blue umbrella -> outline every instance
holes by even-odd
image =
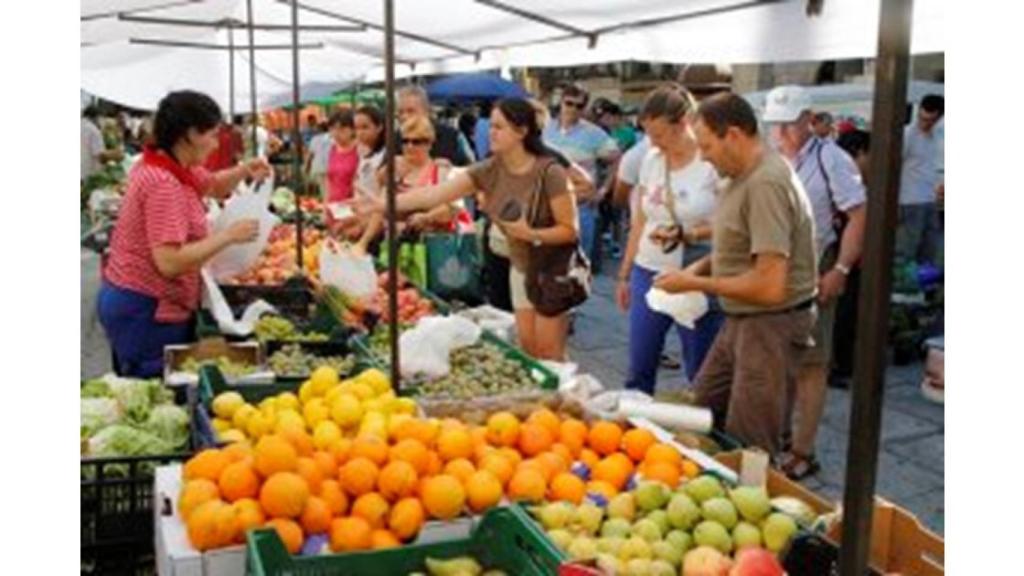
[[[427,85],[426,90],[430,99],[434,101],[458,101],[491,100],[515,97],[527,98],[530,94],[516,83],[508,81],[495,74],[480,73],[454,75],[435,81]]]

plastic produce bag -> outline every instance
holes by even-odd
[[[276,312],[276,308],[263,300],[257,300],[248,306],[243,312],[241,317],[236,319],[221,289],[209,271],[205,269],[201,273],[203,284],[203,304],[211,313],[221,333],[236,336],[246,336],[253,333],[255,325],[259,318],[266,313]]]
[[[515,315],[487,304],[476,307],[459,311],[456,314],[471,320],[484,329],[492,332],[501,339],[507,342],[511,342],[515,332]]]
[[[708,312],[708,299],[702,292],[687,292],[679,294],[671,294],[660,289],[652,288],[646,295],[647,304],[652,310],[663,313],[671,317],[679,324],[689,329],[693,329],[697,320]]]
[[[481,328],[471,321],[457,316],[430,316],[422,319],[416,326],[401,335],[399,340],[400,360],[400,371],[403,377],[423,376],[434,378],[446,376],[450,371],[450,353],[454,350],[472,345],[479,341],[482,332]]]
[[[377,289],[377,278],[372,258],[368,255],[359,255],[353,252],[349,245],[343,245],[333,240],[327,240],[322,247],[319,260],[321,282],[326,286],[333,286],[347,296],[358,299],[364,299],[373,296]]]
[[[223,280],[245,272],[253,266],[265,248],[272,229],[280,221],[279,217],[272,213],[269,209],[270,196],[272,191],[273,177],[269,175],[254,191],[243,183],[226,203],[223,209],[218,215],[213,223],[212,232],[217,233],[228,228],[236,222],[249,219],[256,219],[259,223],[259,231],[256,240],[243,244],[234,244],[217,253],[206,266],[216,280]]]

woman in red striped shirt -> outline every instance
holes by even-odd
[[[244,178],[263,179],[271,172],[266,160],[260,158],[212,174],[202,166],[207,157],[217,146],[217,128],[223,115],[215,102],[204,94],[188,91],[169,93],[160,103],[154,121],[154,143],[145,146],[142,160],[129,172],[124,199],[113,234],[98,300],[99,317],[114,353],[115,367],[119,374],[149,378],[163,373],[163,346],[193,341],[193,322],[200,298],[200,268],[215,254],[233,244],[250,242],[257,237],[258,223],[254,220],[242,221],[219,233],[209,234],[203,197],[226,198]]]

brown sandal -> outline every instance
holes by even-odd
[[[796,481],[802,480],[817,473],[821,467],[814,455],[804,456],[794,452],[790,452],[783,457],[781,469],[789,479]]]

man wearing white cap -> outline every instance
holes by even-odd
[[[816,251],[820,274],[818,285],[818,317],[812,336],[815,342],[812,348],[805,353],[793,397],[788,407],[789,413],[795,408],[799,416],[789,453],[782,461],[784,471],[795,480],[817,472],[819,466],[814,456],[815,437],[824,408],[828,372],[831,360],[831,348],[836,302],[845,289],[847,277],[862,253],[865,216],[865,190],[860,173],[852,158],[831,139],[818,136],[813,131],[814,115],[810,96],[804,88],[797,86],[781,86],[770,91],[767,97],[763,120],[769,127],[772,141],[789,161],[799,177],[810,200],[814,215]]]

